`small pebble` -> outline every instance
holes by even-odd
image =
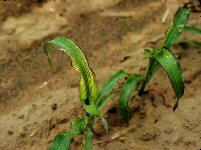
[[[55,103],[51,105],[52,110],[55,111],[57,108],[57,104]]]
[[[13,135],[13,131],[11,130],[9,130],[8,133],[8,135]]]

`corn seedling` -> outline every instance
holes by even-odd
[[[133,91],[135,91],[139,82],[142,81],[141,84],[142,83],[139,91],[139,95],[143,95],[146,86],[155,73],[156,73],[161,65],[163,68],[166,72],[168,76],[173,89],[177,98],[177,100],[174,106],[173,111],[178,107],[179,100],[183,96],[184,92],[184,81],[180,67],[178,62],[176,58],[172,52],[170,50],[173,46],[174,44],[179,43],[184,43],[182,42],[189,44],[199,47],[201,47],[201,43],[196,41],[183,40],[178,42],[178,40],[180,36],[183,31],[195,34],[201,34],[201,29],[195,27],[191,27],[186,25],[190,14],[190,10],[185,8],[179,8],[176,13],[171,26],[166,33],[164,42],[163,43],[161,47],[150,49],[145,49],[145,54],[149,59],[149,63],[144,76],[143,76],[136,74],[130,75],[128,79],[124,85],[120,94],[120,96],[118,106],[118,110],[119,114],[126,123],[129,119],[128,102],[130,98]]]
[[[109,100],[116,95],[111,92],[117,83],[118,79],[122,77],[126,77],[127,73],[123,71],[119,71],[108,79],[105,83],[100,90],[98,90],[97,81],[96,83],[95,75],[90,67],[86,58],[81,50],[75,43],[68,39],[58,37],[50,41],[46,42],[44,49],[51,67],[51,60],[48,54],[51,45],[55,46],[69,55],[72,61],[72,65],[74,69],[80,73],[79,89],[79,93],[80,101],[82,105],[85,110],[85,114],[81,118],[77,118],[72,121],[70,126],[70,130],[67,130],[60,133],[55,137],[48,150],[65,150],[69,149],[72,138],[78,135],[83,134],[85,135],[85,141],[83,145],[83,150],[88,150],[92,149],[92,144],[93,126],[97,118],[97,117],[101,117],[102,122],[107,134],[109,128],[106,120],[101,114],[102,110]]]

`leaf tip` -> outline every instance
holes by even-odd
[[[178,105],[178,101],[174,106],[173,108],[173,112],[177,109]]]

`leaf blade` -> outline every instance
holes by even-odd
[[[110,77],[102,87],[99,92],[99,96],[96,103],[97,106],[100,106],[101,100],[105,95],[110,93],[114,88],[116,86],[117,82],[120,78],[128,76],[127,75],[127,73],[122,70],[121,70],[117,72]]]
[[[106,132],[106,134],[109,134],[109,126],[106,119],[105,118],[101,116],[101,119]]]
[[[85,142],[83,146],[82,150],[92,150],[93,141],[92,140],[92,136],[93,134],[90,128],[86,128],[88,129],[85,131]]]
[[[47,149],[50,150],[68,150],[70,146],[70,143],[73,137],[83,133],[85,130],[87,126],[88,122],[88,118],[85,116],[81,117],[83,118],[79,118],[73,119],[75,120],[71,122],[70,130],[69,131],[65,131],[58,134],[56,136],[53,140],[49,148]]]
[[[177,101],[173,109],[174,111],[177,108],[179,100],[183,95],[184,93],[184,81],[183,77],[179,64],[176,59],[174,55],[167,49],[165,48],[161,48],[163,49],[154,49],[153,53],[153,57],[159,62],[166,72],[167,73],[171,84],[177,98]]]
[[[105,106],[115,95],[114,93],[112,94],[111,94],[105,98],[106,99],[102,102],[98,108],[98,109],[100,113]]]
[[[57,134],[53,141],[48,149],[49,150],[68,150],[70,146],[70,143],[73,137],[78,135],[81,133],[77,130],[72,130],[68,131],[60,133]]]
[[[57,47],[61,50],[67,53],[70,57],[72,61],[73,67],[75,70],[79,72],[81,77],[80,82],[80,91],[79,89],[80,100],[85,110],[90,114],[98,116],[100,115],[95,105],[97,97],[98,97],[98,88],[97,83],[95,79],[95,76],[93,72],[89,66],[88,62],[86,58],[79,47],[72,41],[68,39],[61,37],[57,37],[52,40],[47,42],[46,43],[44,47],[45,52],[48,57],[49,64],[51,64],[51,60],[49,54],[48,54],[50,46],[53,45]],[[89,104],[88,105],[86,104],[85,103],[86,100],[89,100]]]
[[[166,37],[165,41],[163,45],[168,48],[171,48],[173,45],[178,39],[180,35],[183,30],[183,29],[187,22],[190,14],[190,10],[188,9],[183,8],[179,8],[176,13],[175,17],[174,17],[172,25],[168,30],[166,34]]]
[[[128,123],[129,117],[128,102],[130,99],[131,95],[134,90],[136,90],[137,84],[139,81],[143,80],[143,76],[136,74],[132,74],[134,75],[131,75],[124,85],[120,94],[120,96],[118,104],[118,110],[119,114],[122,118],[124,121]]]
[[[194,34],[201,34],[201,29],[193,26],[185,26],[184,28],[184,32],[186,32]]]
[[[201,42],[196,41],[192,40],[184,40],[180,41],[176,44],[184,44],[191,45],[196,47],[201,48]]]

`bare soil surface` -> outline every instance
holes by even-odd
[[[79,101],[78,92],[78,88],[79,74],[72,69],[70,59],[63,53],[52,50],[51,53],[53,60],[53,68],[50,69],[45,55],[43,49],[44,42],[58,36],[64,36],[73,40],[83,49],[89,61],[91,67],[96,74],[96,78],[100,88],[110,75],[121,69],[131,73],[144,73],[148,60],[144,54],[144,48],[160,45],[164,38],[164,34],[166,30],[170,25],[175,12],[179,6],[183,6],[188,0],[177,1],[169,0],[165,2],[158,0],[77,0],[43,1],[37,0],[32,2],[20,1],[0,1],[0,121],[0,150],[43,150],[47,149],[55,135],[64,129],[68,129],[71,121],[74,117],[82,115],[83,109]],[[176,99],[166,74],[161,68],[151,81],[147,88],[152,90],[141,97],[134,93],[129,105],[131,114],[131,118],[128,125],[118,121],[116,111],[118,96],[125,80],[121,80],[115,89],[116,97],[107,106],[103,111],[104,115],[108,120],[110,127],[110,132],[107,136],[100,121],[96,122],[93,146],[93,150],[196,150],[201,149],[201,49],[190,46],[184,47],[177,44],[172,50],[178,58],[185,78],[185,93],[180,102],[178,109],[175,112],[171,111]],[[189,24],[201,27],[201,16],[199,3],[193,3],[190,7],[194,10],[191,14]],[[74,139],[71,147],[76,150],[81,149],[83,136],[79,136]],[[201,40],[200,36],[196,36],[184,33],[181,38],[183,39],[188,38]],[[170,13],[164,24],[161,20],[165,12],[166,8],[170,8]],[[164,93],[165,99],[164,101],[160,93]]]

